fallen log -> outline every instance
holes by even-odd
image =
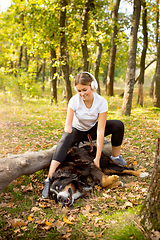
[[[38,171],[42,169],[45,169],[49,167],[56,146],[54,146],[50,149],[44,151],[40,150],[39,152],[27,152],[23,154],[15,155],[11,155],[6,158],[1,158],[0,161],[0,194],[1,194],[5,187],[14,180],[19,177],[23,175],[29,175]]]
[[[1,194],[5,187],[14,180],[19,177],[23,175],[29,175],[34,173],[40,170],[48,168],[52,159],[56,146],[56,145],[51,148],[51,149],[35,152],[27,152],[23,154],[15,155],[10,155],[6,158],[0,158],[0,194]],[[111,155],[111,145],[110,143],[106,138],[104,142],[104,146],[103,150],[106,155]],[[93,144],[96,144],[96,141],[94,141]],[[88,143],[89,142],[85,143],[88,144]]]

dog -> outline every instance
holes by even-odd
[[[135,171],[133,168],[129,168],[126,166],[122,166],[117,163],[107,156],[102,152],[100,163],[100,169],[95,165],[93,161],[96,155],[96,147],[94,146],[91,152],[90,146],[85,146],[81,147],[73,147],[68,153],[65,162],[59,165],[56,171],[50,180],[50,197],[55,199],[57,203],[58,201],[64,206],[71,206],[74,202],[74,200],[84,195],[87,190],[91,190],[95,185],[99,185],[104,188],[114,188],[123,184],[119,180],[119,176],[116,176],[122,174],[127,174],[142,177],[148,176],[148,173],[143,173],[139,171]]]

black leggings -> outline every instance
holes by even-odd
[[[55,152],[53,156],[53,160],[55,160],[61,163],[65,160],[67,153],[71,147],[78,143],[82,141],[88,141],[88,139],[87,135],[90,134],[92,138],[92,140],[96,140],[97,138],[97,124],[99,123],[96,123],[96,125],[92,127],[89,131],[80,131],[74,128],[72,128],[72,132],[70,133],[64,132],[56,148]],[[111,139],[112,146],[114,146],[116,147],[121,145],[122,143],[123,138],[124,134],[124,125],[121,121],[117,120],[107,120],[106,123],[105,132],[104,136],[106,136],[112,134]]]

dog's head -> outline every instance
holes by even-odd
[[[57,202],[61,203],[64,206],[70,206],[73,204],[74,200],[81,196],[83,191],[80,191],[79,184],[77,180],[78,179],[68,178],[59,178],[61,179],[57,179],[51,183],[50,189],[50,193],[51,197],[53,197],[56,201]]]

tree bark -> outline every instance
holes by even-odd
[[[54,48],[51,48],[51,59],[50,74],[50,78],[51,94],[51,104],[53,104],[53,99],[55,102],[56,104],[57,102],[57,81],[56,70],[56,66],[54,66],[54,65],[56,58],[56,52]]]
[[[138,85],[139,85],[138,88],[138,97],[137,104],[138,104],[143,107],[143,88],[144,80],[145,64],[146,54],[148,46],[148,40],[147,23],[147,13],[146,4],[145,0],[142,0],[143,12],[142,10],[143,14],[142,17],[143,33],[143,48],[141,56],[140,67],[140,73]]]
[[[87,38],[88,28],[89,15],[90,7],[91,5],[93,0],[86,0],[85,3],[85,5],[83,11],[82,18],[81,35],[81,43],[83,58],[83,71],[87,71],[88,73],[89,69],[89,54],[88,50],[86,36]]]
[[[159,34],[159,0],[156,0],[156,9],[157,7],[156,16],[156,40],[157,54],[158,56],[158,50]],[[158,63],[156,65],[155,73],[151,82],[150,91],[149,93],[151,98],[154,98],[154,87],[156,79],[156,75]],[[157,59],[158,61],[158,58]]]
[[[28,175],[33,173],[42,169],[48,168],[50,164],[56,146],[52,146],[54,147],[48,150],[36,152],[27,152],[23,154],[19,155],[12,155],[11,157],[7,158],[1,158],[0,161],[0,193],[2,192],[5,187],[15,179],[21,176],[22,175]]]
[[[157,48],[157,63],[155,75],[154,78],[155,76],[155,83],[156,83],[155,87],[154,102],[153,101],[154,107],[156,107],[160,108],[160,40],[159,25],[159,0],[156,1],[157,5],[157,19],[158,17],[157,23],[158,25],[157,29],[158,33],[157,36],[158,38],[157,43],[158,41]]]
[[[27,47],[25,47],[25,71],[28,72],[28,66],[29,64],[27,52]]]
[[[156,107],[160,108],[160,40],[159,43],[159,51],[158,49],[159,53],[158,52],[157,66],[155,76],[155,80],[156,84],[155,88],[154,103],[153,102],[154,106],[155,107]]]
[[[141,222],[146,229],[150,231],[150,230],[154,229],[155,230],[160,231],[160,138],[158,138],[157,146],[156,150],[156,154],[155,159],[154,166],[150,183],[147,196],[142,206],[141,213]]]
[[[21,68],[22,61],[23,53],[23,45],[21,45],[20,48],[19,60],[18,67]]]
[[[96,60],[95,64],[94,65],[94,75],[97,81],[98,85],[97,93],[100,94],[101,94],[100,86],[99,75],[99,69],[101,60],[102,52],[102,45],[99,40],[99,38],[97,35],[96,45],[97,45]],[[95,32],[98,33],[99,29],[98,25],[96,23],[94,24]]]
[[[39,70],[37,65],[37,70],[35,82],[37,83],[38,79],[43,67],[43,64],[41,64],[39,68]]]
[[[60,37],[61,35],[60,42],[60,49],[62,65],[62,75],[65,81],[66,85],[66,92],[67,104],[72,96],[72,94],[71,83],[69,79],[69,56],[67,50],[67,43],[65,35],[66,19],[66,11],[67,1],[65,0],[61,0],[60,20],[60,30],[61,28]]]
[[[46,64],[46,60],[44,57],[43,61],[42,70],[42,91],[46,90],[45,89],[45,70]]]
[[[133,22],[131,30],[130,40],[128,58],[127,72],[126,75],[125,88],[123,102],[122,108],[121,110],[122,114],[126,115],[130,115],[131,114],[131,110],[133,93],[134,85],[135,81],[135,77],[136,59],[137,39],[137,35],[139,23],[141,8],[141,4],[140,0],[134,0],[134,1]]]
[[[113,26],[113,31],[111,33],[111,46],[109,58],[109,62],[107,76],[107,88],[106,86],[107,95],[113,96],[114,94],[113,88],[114,76],[115,67],[116,49],[117,47],[115,41],[117,36],[118,30],[117,24],[118,22],[118,13],[120,2],[120,0],[116,0],[115,7],[114,5],[114,10],[112,12],[112,18]]]

